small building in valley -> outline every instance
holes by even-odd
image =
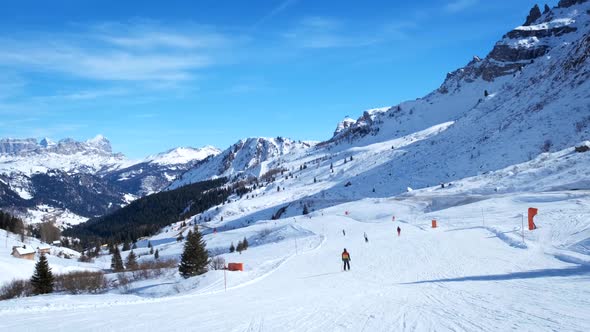
[[[37,252],[40,254],[50,254],[51,249],[52,248],[48,245],[43,244],[37,247]]]
[[[17,258],[33,260],[35,259],[35,251],[33,248],[24,246],[20,247],[21,246],[14,246],[12,252],[12,256],[16,257]]]

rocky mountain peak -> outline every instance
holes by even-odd
[[[356,123],[356,120],[353,119],[348,116],[346,116],[342,121],[338,123],[336,130],[334,132],[333,136],[335,136],[339,134],[341,132],[345,130],[350,127]]]
[[[542,16],[541,10],[537,4],[535,4],[532,9],[531,9],[529,14],[526,19],[525,24],[524,22],[523,26],[529,26],[531,25]]]
[[[47,138],[43,138],[39,143],[40,146],[44,148],[46,148],[50,147],[55,146],[56,143],[48,138],[46,137]]]
[[[544,8],[543,14],[547,14],[551,12],[551,8],[546,4],[545,3]]]
[[[91,147],[93,147],[97,149],[102,152],[104,152],[110,154],[112,153],[112,149],[110,141],[105,137],[104,136],[99,134],[93,138],[86,141],[86,144]]]

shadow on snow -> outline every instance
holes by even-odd
[[[507,280],[530,279],[540,278],[559,277],[566,277],[590,275],[590,265],[578,265],[580,266],[558,269],[544,269],[536,270],[495,275],[488,275],[470,276],[453,278],[437,279],[412,282],[406,283],[402,283],[402,285],[420,284],[429,283],[459,282],[470,281],[500,281]]]

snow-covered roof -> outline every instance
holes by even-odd
[[[42,250],[48,250],[52,248],[48,245],[46,244],[42,244],[38,246],[37,249]]]
[[[25,248],[21,247],[17,247],[13,249],[20,255],[34,254],[35,252],[35,250],[33,248],[29,247]]]

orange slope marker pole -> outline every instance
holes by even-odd
[[[538,209],[536,208],[529,208],[528,211],[528,222],[529,230],[531,231],[537,228],[537,227],[534,222],[534,218],[537,214],[538,213]]]

